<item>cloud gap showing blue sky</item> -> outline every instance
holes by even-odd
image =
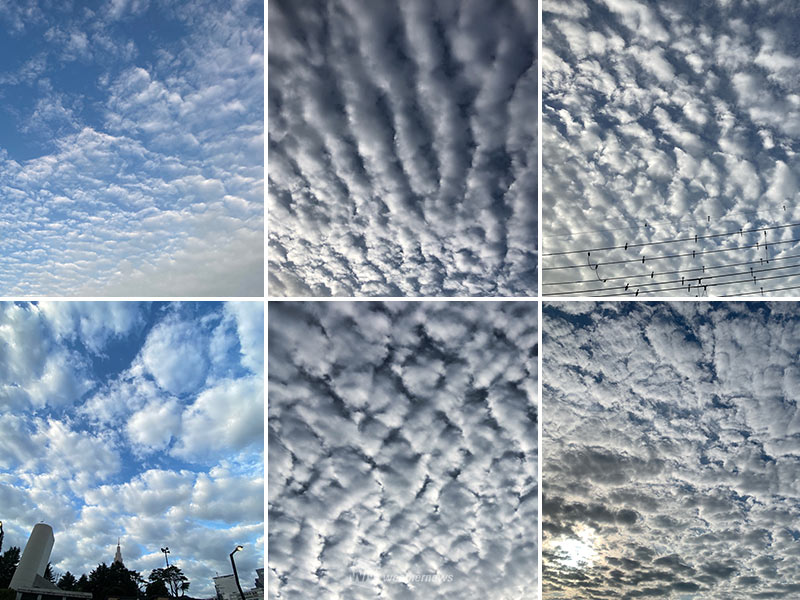
[[[537,304],[532,302],[271,302],[269,308],[269,519],[269,598],[344,598],[509,599],[538,597],[537,554],[538,493]]]
[[[545,303],[543,310],[543,587],[545,599],[658,597],[679,600],[710,598],[796,598],[800,592],[800,527],[800,413],[798,409],[800,334],[800,306],[795,302]]]
[[[264,110],[263,3],[247,0],[221,4],[210,0],[119,0],[83,3],[36,0],[0,4],[0,185],[0,295],[95,296],[262,296],[264,247],[263,160]]]
[[[535,295],[537,281],[537,4],[526,0],[468,1],[393,0],[379,3],[350,0],[270,0],[268,108],[269,118],[269,286],[271,294],[281,296],[442,296]]]
[[[262,302],[228,303],[49,302],[0,304],[0,514],[5,530],[4,547],[23,547],[34,524],[43,520],[54,528],[56,540],[51,560],[56,571],[87,574],[101,562],[111,563],[119,537],[126,566],[144,573],[165,564],[159,548],[169,545],[172,559],[191,579],[190,595],[199,597],[214,595],[213,576],[230,572],[228,555],[238,543],[246,547],[236,558],[245,582],[264,561],[263,345],[264,311]]]

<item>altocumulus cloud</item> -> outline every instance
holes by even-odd
[[[545,598],[663,597],[688,600],[695,598],[796,598],[800,590],[800,529],[800,414],[798,408],[800,333],[800,307],[795,303],[723,303],[627,304],[551,303],[544,306],[543,339],[543,394],[547,409],[543,426],[543,583]]]
[[[278,303],[269,304],[269,593],[271,598],[420,598],[537,598],[537,320],[535,303]]]
[[[543,5],[543,252],[651,241],[800,221],[796,150],[800,133],[800,108],[798,104],[800,55],[795,42],[798,17],[794,2],[764,2],[745,0],[640,2],[636,0],[544,0]],[[694,268],[764,258],[763,246],[745,251],[723,252],[694,260],[692,249],[712,250],[764,242],[763,233],[704,241],[701,245],[666,247],[691,255],[655,264],[647,269],[633,265],[601,268],[599,276],[626,275],[677,268]],[[798,228],[770,231],[771,257],[798,255]],[[765,289],[799,284],[796,276],[762,284]],[[591,255],[613,259],[638,258],[644,252]],[[557,233],[614,229],[589,236],[559,236]],[[570,280],[563,272],[545,272],[547,282]],[[741,285],[713,288],[719,295],[744,291]],[[543,267],[565,263],[560,259],[548,258]]]
[[[263,296],[264,224],[263,181],[263,4],[252,1],[224,3],[202,0],[171,2],[165,0],[121,1],[87,6],[36,0],[24,3],[0,2],[0,50],[4,57],[0,73],[0,287],[1,295],[200,296]]]
[[[0,304],[0,514],[6,533],[4,546],[23,546],[33,525],[42,520],[54,526],[56,541],[51,559],[55,570],[79,575],[113,559],[116,542],[120,536],[126,566],[146,574],[164,564],[159,548],[169,545],[172,559],[190,578],[192,596],[213,596],[212,576],[229,572],[228,554],[238,544],[246,545],[237,562],[246,583],[263,563],[264,480],[263,475],[263,303],[228,304],[58,303]]]
[[[377,2],[350,0],[270,0],[268,105],[269,205],[269,288],[272,295],[385,295],[400,296],[535,295],[537,252],[537,60],[537,4],[528,0],[466,1],[393,0]]]

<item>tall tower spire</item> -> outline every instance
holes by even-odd
[[[113,563],[119,563],[119,564],[124,566],[124,565],[122,557],[119,538],[118,537],[118,542],[117,544],[116,551]]]

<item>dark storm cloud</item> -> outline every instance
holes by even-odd
[[[544,596],[553,599],[579,597],[588,599],[658,597],[686,600],[696,598],[794,598],[800,574],[800,423],[799,396],[800,308],[795,304],[546,303],[543,328],[544,401],[547,407],[543,443]]]
[[[368,303],[361,302],[293,303],[270,303],[269,318],[269,593],[271,598],[352,598],[509,599],[537,597],[537,581],[537,320],[535,303]]]
[[[415,0],[366,2],[354,0],[301,1],[271,0],[269,6],[269,256],[270,292],[274,295],[478,295],[535,295],[537,252],[537,121],[536,4],[523,0],[482,1]]]
[[[634,0],[544,0],[543,5],[543,249],[544,253],[658,240],[800,222],[797,173],[800,136],[800,51],[796,42],[798,18],[796,3],[731,0],[642,2]],[[756,260],[757,266],[765,255],[763,242],[759,248],[662,261],[601,267],[599,277],[643,275],[678,269],[700,268],[685,277],[709,275],[702,267]],[[751,245],[765,241],[762,232],[634,251],[592,252],[592,260],[618,260]],[[797,256],[799,228],[769,231],[770,257]],[[761,284],[708,287],[708,293],[719,295],[797,285],[797,276],[765,281]],[[543,271],[546,282],[590,279],[582,288],[606,289],[621,282],[602,284],[587,270]],[[575,257],[546,257],[543,267],[586,262],[585,252]],[[757,273],[758,278],[793,273],[797,269]],[[575,290],[576,285],[547,287],[550,292]],[[609,230],[591,235],[564,236],[556,234]],[[646,280],[628,279],[632,287]],[[687,294],[685,289],[666,294]]]

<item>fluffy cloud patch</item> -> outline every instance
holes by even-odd
[[[380,596],[392,598],[519,598],[537,589],[537,326],[536,303],[286,303],[270,303],[269,324],[269,586],[272,597],[361,598]]]

